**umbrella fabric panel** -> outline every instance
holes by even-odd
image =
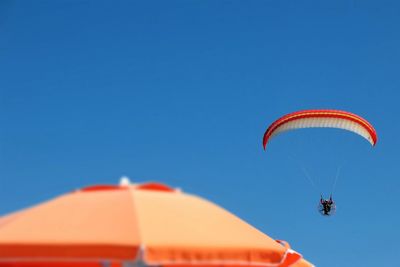
[[[115,190],[113,191],[86,192],[84,193],[78,192],[67,194],[53,200],[18,213],[0,221],[0,258],[5,257],[71,257],[75,258],[84,257],[92,257],[127,258],[134,259],[138,250],[139,238],[136,215],[132,198],[128,190]]]
[[[292,265],[291,267],[314,267],[314,265],[307,261],[308,260],[302,259],[301,260]]]
[[[157,265],[174,262],[184,262],[235,261],[239,263],[244,262],[279,262],[286,251],[285,248],[269,237],[237,217],[216,205],[197,197],[186,194],[174,193],[163,193],[148,191],[131,191],[134,196],[142,242],[144,246],[144,260],[149,264]]]

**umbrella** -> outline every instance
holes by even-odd
[[[313,266],[283,242],[277,242],[229,212],[206,200],[159,183],[130,184],[125,182],[120,185],[99,185],[86,187],[60,196],[49,201],[24,210],[0,217],[0,267],[15,266],[52,266],[56,267],[69,266],[79,267],[102,266],[134,266],[139,267],[148,266],[181,267],[195,266],[200,267],[236,267]]]

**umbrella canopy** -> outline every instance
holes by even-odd
[[[232,214],[214,204],[195,196],[187,194],[159,183],[148,183],[135,185],[127,184],[118,186],[110,185],[101,185],[88,187],[66,194],[44,203],[0,218],[0,266],[142,266],[183,267],[193,265],[200,267],[211,266],[271,267],[276,266],[313,266],[303,260],[300,254],[277,242]]]

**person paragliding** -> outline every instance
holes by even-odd
[[[265,132],[263,138],[263,147],[266,151],[267,146],[272,138],[284,132],[294,130],[306,128],[335,128],[349,131],[359,135],[364,138],[373,146],[375,146],[377,142],[377,134],[372,124],[363,118],[355,114],[346,111],[326,109],[315,109],[313,110],[305,110],[289,113],[279,118],[270,125]],[[335,203],[332,198],[332,193],[329,199],[324,199],[322,195],[321,196],[319,204],[319,210],[322,215],[327,216],[332,215],[336,208]],[[306,176],[314,187],[316,187],[310,176],[304,171]],[[338,174],[335,179],[334,186],[335,187],[338,176]]]
[[[332,215],[336,208],[335,203],[332,198],[332,196],[331,194],[329,199],[324,199],[322,195],[321,193],[321,195],[319,209],[320,213],[325,216],[329,216]]]

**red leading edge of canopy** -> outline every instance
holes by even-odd
[[[263,138],[263,146],[265,150],[266,145],[270,137],[275,130],[282,125],[288,122],[295,120],[307,118],[316,118],[320,117],[331,118],[336,118],[350,120],[360,125],[367,130],[371,137],[373,141],[373,145],[375,145],[377,141],[377,134],[374,128],[368,121],[361,117],[353,113],[348,112],[339,110],[323,109],[319,110],[304,110],[291,113],[283,116],[271,124],[266,131]]]

